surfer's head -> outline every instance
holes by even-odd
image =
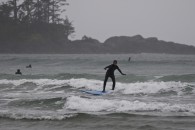
[[[117,60],[114,60],[113,63],[115,66],[117,64]]]

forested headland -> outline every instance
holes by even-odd
[[[181,54],[195,54],[195,47],[192,46],[159,40],[156,38],[144,38],[140,35],[132,36],[116,36],[109,38],[102,43],[95,39],[88,36],[83,36],[82,40],[76,40],[72,41],[68,39],[75,31],[75,29],[71,21],[67,16],[62,16],[66,10],[66,7],[70,4],[65,0],[8,0],[5,2],[1,2],[0,5],[0,53],[64,53],[68,54],[73,53],[77,54],[108,53],[158,53]]]
[[[46,48],[50,46],[51,49],[56,46],[61,46],[60,44],[68,42],[68,36],[74,33],[74,28],[68,18],[69,17],[62,18],[61,14],[65,11],[67,4],[66,0],[24,0],[20,1],[16,0],[9,0],[6,2],[2,2],[0,5],[0,40],[1,46],[7,46],[7,49],[14,49],[14,47],[19,49],[18,45],[21,48],[32,47],[31,49],[37,49],[36,46],[45,46]],[[55,43],[57,45],[51,45]]]

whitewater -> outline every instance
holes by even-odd
[[[51,130],[56,129],[60,130],[64,129],[71,130],[83,129],[88,130],[93,129],[124,130],[128,129],[137,130],[195,130],[195,55],[151,54],[85,54],[81,55],[73,54],[16,54],[0,54],[0,130],[40,130]],[[123,72],[128,75],[122,76],[117,70],[115,71],[116,79],[116,86],[114,91],[110,90],[113,86],[110,78],[105,89],[111,93],[100,96],[96,96],[81,92],[84,90],[95,90],[102,91],[103,83],[105,72],[104,67],[112,63],[113,60],[118,60],[118,65]],[[17,69],[21,69],[22,75],[14,75]],[[32,68],[25,68],[31,63]],[[131,61],[127,60],[131,57]]]

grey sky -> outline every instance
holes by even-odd
[[[69,5],[67,8],[66,14],[73,23],[76,29],[76,31],[74,39],[81,39],[82,36],[85,35],[98,39],[102,42],[108,38],[112,36],[119,36],[123,35],[127,36],[131,36],[139,34],[146,38],[149,37],[158,37],[158,39],[167,41],[171,41],[184,44],[195,45],[195,0],[68,0]]]

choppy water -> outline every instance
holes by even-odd
[[[100,55],[11,55],[5,54],[0,56],[0,129],[5,130],[26,130],[45,129],[49,130],[58,129],[58,130],[67,129],[73,130],[80,129],[88,130],[93,129],[106,129],[111,130],[115,129],[148,130],[195,130],[195,55],[178,55],[156,54],[150,54]],[[118,65],[123,72],[128,75],[122,77],[119,72],[115,71],[116,77],[116,88],[112,93],[101,96],[94,96],[80,92],[84,89],[102,90],[103,81],[105,72],[104,67],[112,63],[114,59],[118,60]],[[110,79],[105,90],[111,91],[112,83]],[[17,69],[21,69],[23,76],[14,74]],[[32,64],[32,68],[26,68],[27,64]],[[129,56],[133,59],[128,62]]]

